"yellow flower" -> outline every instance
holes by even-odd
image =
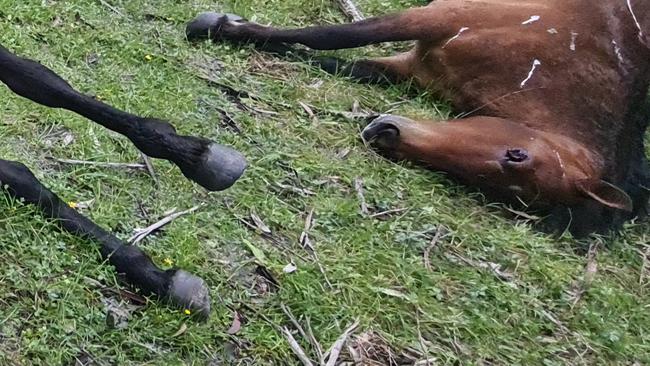
[[[185,309],[184,312],[186,315],[191,315],[191,310],[187,309]]]
[[[145,60],[150,61],[153,59],[153,56],[149,54],[148,54],[144,56]]]
[[[168,257],[164,259],[163,262],[166,266],[173,266],[174,262],[171,258]]]
[[[67,203],[69,207],[72,207],[70,208],[76,209],[78,206],[79,205],[75,202],[71,201]]]

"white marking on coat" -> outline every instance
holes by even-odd
[[[576,49],[576,41],[577,37],[579,34],[575,32],[571,31],[571,42],[569,47],[571,51],[575,51]]]
[[[630,0],[627,0],[627,5],[630,12],[636,25],[636,26],[639,30],[639,38],[642,39],[643,37],[643,32],[640,24],[633,10]]]
[[[520,87],[521,88],[523,88],[526,84],[532,77],[537,67],[541,65],[541,63],[538,59],[534,59],[533,62],[531,70],[529,72],[527,77],[521,82]]]
[[[554,151],[558,160],[559,163],[562,170],[562,177],[564,178],[566,176],[565,167],[562,159],[561,158],[560,154],[556,151]]]
[[[443,48],[444,49],[448,44],[461,36],[461,34],[470,29],[467,27],[462,27],[457,34],[448,40],[441,48]]]
[[[508,188],[512,191],[518,192],[522,192],[523,190],[524,189],[520,186],[516,185],[510,185]]]
[[[522,25],[526,25],[531,24],[535,22],[540,20],[540,16],[538,15],[533,15],[527,20],[521,23]]]
[[[619,61],[620,64],[624,63],[624,59],[621,52],[621,48],[620,48],[615,40],[612,40],[612,43],[614,47],[614,51]]]
[[[548,30],[547,28],[547,32],[550,34],[558,34],[558,33],[557,29],[553,28],[549,28]]]

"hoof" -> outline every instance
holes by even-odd
[[[234,149],[214,143],[211,143],[208,147],[207,151],[202,154],[199,161],[190,166],[180,166],[181,170],[185,176],[210,191],[222,191],[232,186],[242,175],[247,167],[247,161],[243,155]]]
[[[206,12],[200,14],[186,25],[186,36],[188,40],[206,39],[213,38],[219,30],[220,26],[226,22],[244,22],[247,20],[235,14],[226,13]]]
[[[211,307],[208,287],[202,279],[187,272],[182,270],[177,270],[172,279],[172,283],[169,289],[169,301],[173,306],[188,310],[195,316],[201,319],[205,319],[209,316]]]
[[[372,147],[384,149],[390,149],[396,147],[399,142],[400,131],[399,124],[409,121],[411,121],[403,117],[392,115],[383,115],[376,118],[367,125],[363,130],[361,134],[362,141]]]

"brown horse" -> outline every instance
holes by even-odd
[[[643,142],[650,115],[646,100],[650,78],[650,0],[481,0],[437,0],[424,7],[413,8],[398,14],[373,18],[349,24],[289,29],[281,29],[248,22],[232,14],[204,13],[187,25],[188,39],[209,37],[216,41],[253,42],[282,53],[289,49],[288,44],[297,43],[321,50],[349,48],[391,41],[416,41],[414,49],[394,56],[348,62],[332,58],[317,57],[310,60],[327,71],[369,82],[415,80],[418,85],[450,101],[463,118],[445,123],[435,123],[386,114],[371,122],[362,132],[362,138],[391,157],[413,160],[505,199],[543,208],[571,219],[570,228],[578,235],[604,230],[647,212],[650,178]]]
[[[0,45],[0,80],[14,92],[35,102],[50,107],[71,110],[129,138],[139,150],[150,156],[168,160],[176,164],[185,176],[209,190],[222,190],[231,186],[242,174],[246,166],[246,160],[238,152],[203,138],[178,135],[173,127],[165,121],[141,117],[121,111],[88,96],[80,94],[54,72],[34,61],[16,56]],[[207,316],[211,310],[208,289],[203,280],[183,270],[173,269],[165,271],[158,268],[144,252],[135,246],[127,245],[69,206],[41,184],[24,164],[0,159],[0,189],[4,189],[9,195],[40,208],[46,216],[55,219],[66,230],[76,235],[90,238],[100,244],[102,256],[121,273],[125,274],[127,280],[147,294],[153,294],[174,304],[194,311],[200,316]]]

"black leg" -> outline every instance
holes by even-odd
[[[305,62],[317,67],[333,75],[349,77],[361,83],[376,84],[394,84],[406,80],[411,76],[405,62],[410,62],[405,53],[392,57],[356,60],[352,61],[330,56],[318,56],[312,50],[298,49],[288,45],[273,43],[259,43],[257,47],[261,50],[279,57],[293,61]],[[202,32],[210,27],[210,19],[217,21],[222,18],[217,15],[209,16],[215,13],[206,13],[188,24],[187,34],[192,38],[201,38]],[[228,13],[227,17],[231,22],[234,15]],[[237,17],[238,21],[244,21]]]
[[[305,60],[311,64],[318,67],[331,74],[352,78],[358,82],[370,84],[395,84],[406,80],[411,77],[410,70],[406,62],[400,63],[396,63],[391,60],[398,58],[397,56],[387,58],[365,59],[349,61],[334,57],[322,56],[318,56]]]
[[[216,41],[224,40],[236,42],[252,42],[258,44],[300,43],[313,49],[326,50],[353,48],[378,43],[396,41],[417,40],[426,37],[435,38],[435,31],[441,33],[440,37],[445,35],[446,25],[430,18],[431,9],[425,7],[410,9],[398,14],[372,18],[353,23],[345,24],[288,29],[265,26],[243,20],[242,18],[231,14],[205,13],[199,15],[187,25],[186,34],[188,39],[210,38]]]
[[[157,119],[141,117],[124,112],[78,92],[51,70],[34,61],[16,56],[0,45],[0,80],[16,93],[33,101],[49,107],[71,110],[129,138],[139,150],[150,156],[174,162],[181,170],[185,176],[209,190],[222,190],[231,186],[243,173],[246,167],[246,162],[243,156],[236,151],[203,138],[178,135],[173,126],[166,122]]]
[[[25,203],[34,205],[41,209],[45,216],[56,220],[64,230],[79,236],[88,238],[100,244],[102,257],[115,267],[118,273],[124,273],[127,281],[147,294],[152,294],[168,301],[173,305],[193,310],[198,316],[207,317],[210,311],[210,302],[208,289],[203,280],[185,271],[176,269],[164,271],[155,266],[149,257],[137,247],[127,245],[69,206],[41,184],[28,168],[22,164],[0,159],[0,186],[15,198],[24,200]]]

